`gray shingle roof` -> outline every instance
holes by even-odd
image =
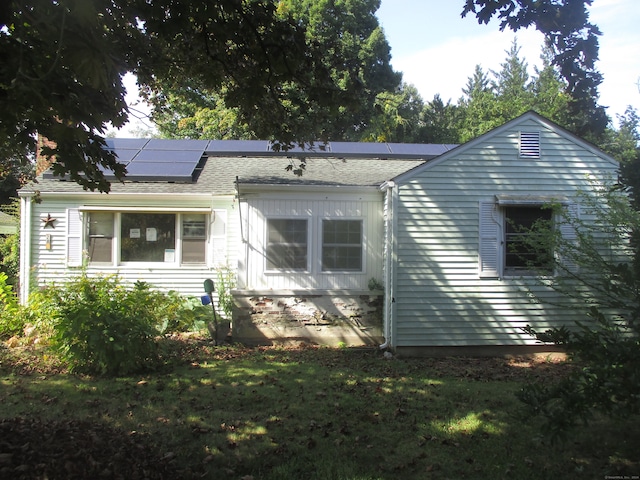
[[[210,150],[205,152],[206,162],[194,182],[139,181],[111,182],[111,193],[190,194],[234,195],[236,178],[241,184],[274,185],[378,186],[386,181],[450,150],[453,145],[389,144],[359,144],[365,146],[376,146],[372,149],[362,148],[363,153],[356,154],[358,143],[345,144],[349,147],[344,150],[355,150],[347,155],[329,152],[303,153],[294,153],[289,156],[264,152],[248,155],[244,152],[235,153]],[[75,182],[53,178],[45,174],[36,183],[25,186],[20,192],[27,193],[38,191],[42,193],[79,193],[83,191]],[[298,166],[301,154],[305,156],[306,168],[302,176],[297,176],[286,168],[291,165]],[[218,146],[225,141],[216,141]]]

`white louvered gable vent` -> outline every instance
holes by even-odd
[[[540,132],[536,131],[537,132],[520,132],[520,158],[540,158]]]

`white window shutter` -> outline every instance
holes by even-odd
[[[66,234],[67,238],[66,261],[66,265],[69,267],[81,267],[83,264],[82,241],[82,231],[83,225],[82,212],[76,208],[67,209],[67,230]]]
[[[227,210],[213,210],[213,222],[211,228],[211,239],[212,249],[211,266],[218,266],[225,265],[227,261]]]
[[[580,218],[580,209],[578,203],[568,203],[564,209],[564,214],[560,219],[561,222],[559,228],[560,233],[563,239],[569,243],[573,243],[577,242],[577,236],[576,227],[574,221]],[[559,260],[570,273],[577,273],[579,267],[569,258],[560,256]]]
[[[480,212],[479,223],[479,276],[482,278],[497,278],[500,276],[499,272],[501,241],[501,230],[498,217],[499,213],[495,202],[480,202],[479,207]]]

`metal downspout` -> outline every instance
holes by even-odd
[[[393,280],[394,276],[394,260],[395,253],[394,244],[395,220],[394,209],[395,203],[393,198],[395,190],[395,184],[392,182],[386,182],[383,186],[385,189],[385,245],[384,249],[385,253],[385,275],[384,284],[385,290],[384,301],[383,324],[383,331],[385,339],[384,343],[379,346],[380,349],[386,349],[393,345],[392,331],[393,311],[394,284]]]

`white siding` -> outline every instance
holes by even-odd
[[[167,205],[166,201],[138,198],[133,202],[113,202],[110,197],[96,194],[82,197],[78,196],[66,198],[48,198],[43,195],[42,203],[32,203],[31,230],[31,291],[39,285],[52,284],[63,282],[82,271],[84,240],[83,236],[81,210],[95,208],[108,207],[117,212],[119,207],[151,208],[170,209],[209,208],[218,215],[218,220],[224,218],[224,224],[214,222],[210,230],[208,253],[209,262],[205,265],[150,264],[108,265],[86,265],[84,269],[88,275],[116,274],[126,283],[145,281],[162,290],[175,290],[185,295],[204,295],[203,282],[207,277],[216,280],[216,267],[227,264],[234,268],[237,261],[238,241],[233,237],[238,231],[238,217],[231,200],[191,199],[173,199],[171,205]],[[55,219],[54,228],[44,228],[43,220],[49,215]]]
[[[242,281],[240,287],[249,290],[316,290],[340,290],[344,289],[367,291],[370,278],[382,281],[383,263],[384,228],[382,214],[382,194],[352,195],[289,194],[270,194],[250,195],[242,204],[242,228],[245,242],[244,261],[240,262],[239,277]],[[266,222],[268,218],[296,218],[307,219],[309,223],[309,246],[310,270],[303,272],[267,272],[264,258],[266,235]],[[364,227],[364,251],[362,272],[329,273],[320,271],[319,259],[320,253],[320,221],[328,218],[362,219]]]
[[[516,125],[467,148],[462,148],[403,180],[398,187],[397,230],[397,259],[393,294],[394,300],[395,346],[513,345],[534,343],[532,339],[520,331],[527,323],[540,328],[557,324],[558,320],[571,321],[566,313],[531,301],[526,289],[534,288],[542,295],[548,294],[534,280],[498,278],[497,272],[486,272],[479,268],[480,219],[490,220],[491,210],[479,211],[483,201],[494,202],[496,194],[555,196],[562,195],[572,198],[578,189],[589,190],[587,176],[615,178],[616,165],[564,135],[535,121],[530,121],[523,125]],[[531,131],[540,130],[541,155],[539,159],[525,159],[519,157],[519,134],[521,130]],[[490,236],[497,233],[487,228],[483,235]]]

